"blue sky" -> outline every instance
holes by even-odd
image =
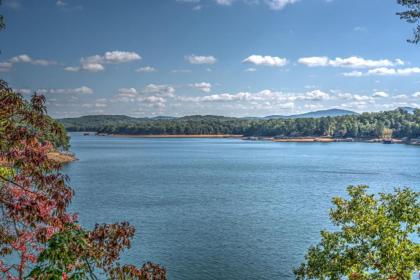
[[[7,29],[0,33],[0,75],[14,88],[28,97],[33,90],[47,95],[49,113],[56,117],[65,117],[92,114],[124,114],[134,116],[213,114],[231,116],[262,116],[274,114],[292,114],[320,109],[341,108],[360,112],[387,110],[402,106],[420,107],[420,46],[406,43],[414,26],[400,20],[395,14],[401,7],[393,0],[147,0],[113,1],[109,0],[4,0],[0,12],[6,17]]]

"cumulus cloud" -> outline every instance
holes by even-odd
[[[396,69],[392,68],[380,67],[382,68],[377,68],[369,70],[366,74],[369,75],[389,76],[394,76],[392,75],[399,76],[407,76],[415,74],[420,74],[420,69],[419,67],[405,68]]]
[[[57,0],[56,3],[57,6],[62,7],[66,6],[69,4],[63,0]]]
[[[120,88],[119,90],[118,88],[117,94],[115,97],[116,100],[124,102],[131,102],[135,101],[138,96],[138,93],[136,89],[134,88]]]
[[[363,72],[357,71],[350,71],[352,72],[348,72],[342,73],[343,76],[348,77],[359,77],[363,76]]]
[[[13,64],[9,62],[0,62],[0,72],[7,72],[11,70],[13,66]]]
[[[374,97],[381,98],[385,98],[389,96],[388,93],[381,91],[376,91],[378,92],[374,92],[372,96]]]
[[[172,97],[174,96],[175,90],[172,86],[164,85],[149,84],[144,88],[142,92],[146,94],[155,94]]]
[[[404,94],[402,94],[398,95],[392,96],[393,99],[408,99],[408,96]],[[419,95],[420,97],[420,94]]]
[[[329,58],[324,56],[320,57],[306,57],[300,58],[298,59],[298,63],[311,67],[322,66],[327,66],[329,62]]]
[[[279,67],[285,66],[288,62],[286,58],[284,58],[273,56],[252,55],[251,55],[243,60],[242,63],[250,63],[256,65],[270,66]]]
[[[348,93],[338,93],[337,96],[339,99],[352,100],[359,102],[364,101],[373,101],[373,98],[370,96],[356,94]]]
[[[420,92],[415,92],[412,96],[416,98],[420,98]]]
[[[305,94],[305,98],[302,99],[305,99],[312,100],[316,101],[327,100],[331,97],[330,96],[329,94],[324,92],[320,90],[315,90],[308,92]]]
[[[274,10],[281,10],[287,6],[288,5],[293,4],[299,1],[300,0],[242,0],[243,3],[250,5],[254,5],[258,4],[263,3],[269,7],[269,9]],[[233,4],[237,0],[214,0],[217,4],[225,6],[229,6]]]
[[[198,89],[202,91],[207,93],[211,91],[212,87],[211,83],[203,82],[199,83],[190,84],[190,86]]]
[[[312,101],[329,100],[330,96],[329,94],[319,90],[315,90],[304,93],[286,93],[279,91],[273,91],[267,89],[254,93],[248,92],[228,93],[214,94],[205,96],[197,97],[190,97],[178,96],[178,99],[182,101],[201,102],[246,102],[255,104],[258,103],[266,103],[275,104],[292,103],[296,101],[308,101],[308,100]]]
[[[287,5],[296,3],[299,0],[265,0],[265,2],[268,6],[270,9],[275,10],[280,10],[287,6]]]
[[[104,56],[104,61],[108,63],[122,63],[134,61],[142,59],[141,58],[141,56],[134,52],[118,51],[109,51],[111,52],[106,52]]]
[[[142,67],[135,70],[135,72],[143,73],[147,73],[156,72],[157,70],[156,68],[149,66],[144,66],[146,67]]]
[[[30,94],[34,92],[30,89],[26,88],[14,88],[13,90],[18,93],[23,94]]]
[[[369,70],[365,72],[355,71],[350,72],[342,73],[343,76],[350,77],[372,76],[408,76],[413,75],[420,74],[420,68],[418,67],[404,68],[394,68],[384,67],[381,67],[377,68],[369,69]]]
[[[327,66],[336,67],[359,68],[367,68],[390,67],[399,65],[403,65],[405,63],[400,59],[396,59],[392,61],[388,59],[381,59],[377,60],[367,59],[361,57],[355,56],[351,56],[346,58],[336,57],[335,59],[331,59],[325,56],[316,56],[312,57],[303,57],[298,60],[298,63],[305,65],[309,67],[318,67]]]
[[[257,70],[258,69],[254,68],[251,67],[244,70],[246,72],[256,72]]]
[[[178,99],[182,101],[201,102],[231,102],[235,101],[252,102],[265,102],[269,101],[278,102],[292,101],[296,100],[296,97],[288,95],[282,92],[277,92],[269,90],[263,90],[256,93],[244,92],[233,93],[228,93],[214,94],[205,96],[197,97],[190,97],[178,96]]]
[[[1,62],[0,65],[0,71],[5,71],[10,70],[13,66],[15,64],[22,63],[33,64],[31,65],[45,66],[56,65],[57,63],[56,61],[41,59],[34,59],[28,55],[26,54],[22,54],[11,58],[6,62]]]
[[[165,108],[167,100],[166,98],[170,98],[174,97],[174,90],[172,87],[165,85],[157,85],[151,84],[139,91],[134,88],[120,88],[117,92],[112,101],[113,102],[117,101],[122,102],[133,102],[138,103],[155,108]]]
[[[214,64],[218,61],[217,60],[214,56],[205,56],[190,55],[185,57],[185,59],[191,64]]]
[[[81,86],[83,87],[75,88],[67,88],[49,89],[41,89],[37,90],[38,93],[47,94],[45,93],[56,94],[93,94],[94,91],[90,88],[86,86]]]
[[[114,64],[125,63],[140,60],[143,58],[140,55],[134,52],[121,51],[115,50],[117,51],[109,51],[102,55],[95,55],[87,57],[82,57],[80,60],[80,66],[73,66],[65,67],[64,70],[68,71],[75,72],[83,70],[89,72],[98,72],[106,70],[104,64]]]
[[[225,5],[226,6],[230,5],[236,0],[215,0],[217,4],[221,5]]]

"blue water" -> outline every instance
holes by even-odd
[[[96,223],[128,221],[138,229],[132,248],[124,254],[123,261],[139,264],[148,260],[165,265],[170,279],[293,279],[292,269],[301,262],[308,247],[319,240],[319,231],[331,227],[328,216],[332,196],[345,195],[346,187],[351,184],[368,184],[372,192],[389,191],[398,186],[408,186],[420,191],[420,147],[404,145],[392,145],[357,143],[283,143],[242,141],[237,139],[142,139],[72,135],[71,148],[80,160],[67,166],[64,171],[71,177],[71,184],[76,193],[71,209],[79,213],[81,223],[90,227]]]

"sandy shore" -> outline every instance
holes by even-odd
[[[68,153],[55,152],[51,152],[47,154],[47,156],[50,160],[58,162],[63,164],[66,163],[72,162],[77,160],[77,157],[76,159],[75,155]]]
[[[177,138],[242,138],[242,135],[224,135],[226,134],[218,135],[212,135],[208,134],[198,135],[184,135],[186,134],[170,135],[165,134],[163,135],[128,135],[122,134],[124,135],[118,134],[112,134],[108,135],[105,136],[108,136],[126,138]]]
[[[286,138],[272,139],[272,141],[277,142],[324,142],[326,143],[333,142],[337,141],[333,138],[321,138],[307,137],[304,137],[300,138]]]

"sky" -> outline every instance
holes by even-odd
[[[0,33],[0,77],[26,98],[36,91],[47,96],[48,113],[55,117],[72,117],[97,114],[121,114],[138,117],[199,115],[249,116],[286,115],[333,108],[349,109],[358,112],[391,110],[403,106],[420,107],[420,46],[405,42],[412,36],[413,25],[400,20],[396,13],[404,9],[393,0],[122,0],[3,0],[0,10],[6,21],[6,29]]]

